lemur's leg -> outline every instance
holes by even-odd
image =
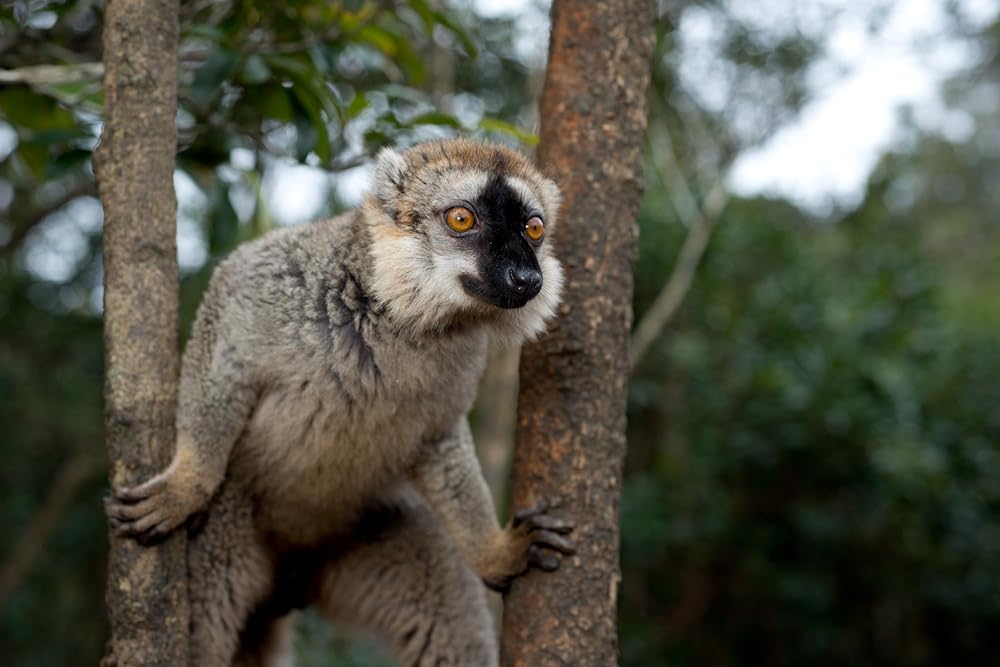
[[[346,550],[327,566],[320,579],[318,610],[331,621],[370,630],[387,640],[403,667],[495,667],[498,662],[498,648],[482,582],[465,561],[445,527],[419,494],[407,485],[382,507],[364,516],[361,532],[352,539]]]
[[[245,628],[239,652],[233,667],[290,667],[294,664],[294,653],[292,645],[295,613],[293,612],[279,618],[262,618],[259,623],[252,623]]]
[[[206,667],[229,667],[234,661],[244,629],[251,612],[269,592],[273,584],[273,565],[253,524],[251,502],[237,486],[227,481],[210,503],[204,525],[190,533],[188,544],[188,578],[191,622],[191,664]]]
[[[505,589],[513,577],[523,573],[530,565],[549,571],[559,568],[560,554],[574,554],[575,548],[567,534],[573,530],[573,522],[547,513],[548,503],[542,502],[534,507],[515,512],[508,526],[502,528],[498,523],[494,506],[480,468],[467,420],[463,417],[456,424],[452,431],[436,442],[426,444],[423,458],[411,469],[410,479],[447,527],[466,560],[487,585],[498,590]]]

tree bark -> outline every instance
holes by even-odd
[[[177,101],[178,0],[110,0],[105,4],[104,49],[105,126],[93,160],[104,211],[105,426],[113,486],[134,484],[163,468],[173,453],[178,366],[178,271],[176,255],[176,204],[173,181],[176,146],[175,118]],[[111,535],[106,596],[112,635],[109,650],[117,666],[188,664],[188,601],[186,579],[186,545],[184,531],[177,531],[163,544],[150,548]]]
[[[653,8],[651,0],[553,0],[549,62],[541,102],[540,164],[563,189],[564,203],[553,237],[566,270],[567,283],[560,312],[546,339],[524,348],[521,359],[518,425],[513,465],[512,496],[515,507],[530,506],[542,498],[559,504],[558,514],[576,520],[575,540],[579,552],[554,573],[531,572],[515,581],[505,601],[501,664],[507,667],[545,667],[551,665],[607,667],[617,664],[616,608],[619,578],[618,510],[625,450],[625,411],[629,360],[627,352],[637,240],[636,222],[642,186],[642,144],[653,43]]]
[[[518,368],[520,349],[507,346],[493,345],[489,351],[486,369],[480,384],[479,399],[475,408],[474,439],[482,471],[496,506],[506,501],[517,404]]]

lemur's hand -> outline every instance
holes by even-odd
[[[511,579],[533,566],[546,571],[557,570],[561,561],[558,554],[573,555],[577,549],[566,536],[575,527],[572,522],[547,514],[548,503],[543,500],[533,507],[517,511],[509,525],[504,531],[499,553],[491,559],[486,572],[481,575],[486,585],[495,590],[503,591],[507,589]]]
[[[134,538],[143,545],[153,544],[163,539],[191,515],[205,507],[212,494],[211,486],[202,483],[192,465],[185,465],[186,457],[178,455],[166,470],[147,481],[136,486],[113,490],[112,496],[105,498],[105,508],[112,528],[117,535]]]

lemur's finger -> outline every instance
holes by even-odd
[[[540,530],[531,534],[531,538],[534,544],[549,547],[567,555],[571,555],[576,553],[575,545],[570,541],[557,533],[546,530]]]
[[[133,504],[128,504],[115,501],[115,499],[105,498],[105,510],[108,517],[126,521],[134,521],[156,510],[158,503],[149,499],[142,501],[138,501]]]
[[[547,501],[543,499],[531,507],[522,509],[515,512],[513,520],[514,526],[517,526],[526,521],[536,516],[545,512],[550,507]]]
[[[135,537],[136,541],[143,546],[150,546],[162,542],[171,531],[173,529],[169,526],[169,522],[165,520],[151,529]]]
[[[533,544],[528,550],[528,557],[529,563],[545,571],[555,571],[559,566],[559,559],[555,556],[543,553],[538,546]]]
[[[163,518],[158,515],[150,515],[136,521],[124,521],[117,519],[110,519],[110,525],[116,536],[126,538],[133,538],[141,545],[148,546],[161,542],[173,529],[173,521],[169,518]]]
[[[158,524],[161,519],[154,515],[148,515],[135,519],[113,519],[113,525],[117,536],[124,537],[130,537],[137,538],[144,533],[150,528]]]
[[[115,492],[115,495],[119,501],[127,503],[132,503],[141,501],[162,490],[166,484],[166,477],[161,474],[143,483],[132,487],[122,488]]]
[[[545,514],[539,514],[530,517],[528,520],[529,525],[534,528],[549,530],[555,532],[565,534],[572,532],[575,527],[575,523],[571,521],[557,517]]]

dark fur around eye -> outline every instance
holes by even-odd
[[[502,308],[516,308],[524,305],[540,291],[543,280],[534,245],[524,236],[524,221],[537,214],[500,175],[495,175],[473,203],[479,219],[480,233],[470,241],[477,246],[479,276],[462,276],[463,287],[468,294]]]

